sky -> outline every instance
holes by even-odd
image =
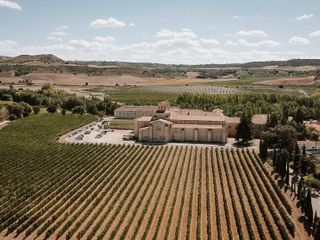
[[[52,1],[38,0],[0,0],[0,55],[7,56],[14,56],[22,54],[53,54],[65,60],[84,60],[146,62],[185,64],[238,63],[254,61],[277,60],[284,60],[296,58],[320,58],[320,0],[314,0],[136,0],[56,0]]]

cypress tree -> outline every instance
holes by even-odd
[[[251,115],[247,113],[243,112],[240,118],[240,122],[236,128],[237,132],[236,133],[235,138],[239,144],[245,145],[248,144],[251,139],[252,141],[252,128]]]
[[[276,172],[277,170],[277,160],[278,158],[276,149],[274,149],[273,152],[273,168]]]
[[[304,184],[304,182],[302,178],[298,181],[297,192],[297,193],[299,201],[301,200],[303,186]]]
[[[303,123],[304,118],[304,114],[301,108],[299,107],[296,112],[295,115],[295,119],[296,123],[300,124]]]
[[[307,175],[308,167],[308,162],[305,156],[302,156],[301,160],[300,169],[300,173],[303,175]]]
[[[305,202],[305,215],[307,218],[307,223],[309,227],[311,227],[313,222],[313,211],[311,195],[311,191],[309,188],[308,191]]]
[[[316,240],[320,240],[320,222],[319,217],[316,222],[316,224],[314,232],[314,239]]]
[[[283,107],[282,117],[281,121],[282,125],[286,125],[288,121],[289,116],[288,107],[286,106]]]
[[[301,162],[300,161],[300,149],[298,145],[299,144],[296,144],[294,157],[293,164],[293,168],[295,173],[298,174],[300,169]]]
[[[305,158],[306,154],[306,147],[307,146],[303,145],[302,150],[302,156],[304,156]]]
[[[317,212],[316,210],[315,213],[313,223],[313,236],[315,233],[316,229],[316,225],[318,221]]]
[[[261,139],[260,142],[259,146],[260,156],[262,160],[266,160],[268,155],[268,151],[267,144],[265,140]]]

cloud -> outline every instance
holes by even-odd
[[[107,36],[109,37],[96,37],[93,39],[97,42],[105,44],[111,44],[115,42],[115,38],[113,37]]]
[[[16,41],[10,40],[2,40],[4,41],[0,41],[0,55],[8,55],[8,56],[12,55],[16,55],[18,48],[19,50],[19,45]]]
[[[263,16],[261,15],[237,15],[233,16],[234,21],[235,20],[239,20],[247,18],[259,18]]]
[[[128,24],[130,25],[128,26],[135,27],[136,27],[136,24],[132,22]]]
[[[204,38],[200,39],[200,43],[201,43],[206,46],[210,47],[219,46],[220,44],[221,43],[217,40],[213,39],[202,39]]]
[[[67,31],[69,28],[68,26],[63,25],[58,27],[57,26],[56,31],[61,32]]]
[[[254,30],[248,31],[242,30],[237,32],[237,36],[247,36],[262,37],[268,37],[268,36],[264,31],[258,30]]]
[[[312,14],[304,14],[304,15],[297,17],[296,16],[296,20],[300,21],[305,20],[307,20],[312,18],[315,16]]]
[[[306,38],[300,37],[291,37],[288,42],[289,42],[290,45],[300,46],[304,45],[308,45],[310,44],[310,40]]]
[[[2,48],[9,47],[7,48],[17,47],[18,45],[19,44],[15,41],[11,40],[2,40],[4,41],[0,41],[0,45]]]
[[[227,40],[224,45],[225,46],[238,46],[238,43],[230,40]]]
[[[61,32],[55,31],[57,32],[53,32],[49,33],[49,35],[54,36],[66,36],[67,34],[68,33],[64,32],[59,31]]]
[[[318,31],[317,31],[310,33],[310,36],[313,37],[319,37],[320,35],[320,30]]]
[[[51,53],[66,60],[90,60],[113,61],[129,61],[168,63],[196,64],[242,62],[266,60],[274,60],[306,57],[306,53],[294,51],[278,51],[276,47],[281,44],[272,40],[264,39],[261,41],[252,42],[241,38],[237,40],[229,41],[222,45],[218,40],[211,38],[202,38],[190,29],[186,28],[176,31],[165,29],[156,32],[151,40],[127,44],[119,44],[113,36],[97,36],[91,39],[72,39],[68,40],[63,38],[59,41],[60,36],[48,36],[51,40],[44,45],[28,45],[22,46],[15,42],[7,40],[0,43],[0,55],[6,55],[10,56],[22,54],[38,54]]]
[[[0,0],[0,7],[4,7],[20,11],[22,10],[22,7],[17,3],[12,1],[4,0]]]
[[[90,25],[93,28],[101,29],[102,28],[119,28],[126,27],[127,25],[125,22],[121,21],[111,17],[112,18],[106,19],[108,20],[102,19],[97,19],[91,22]]]
[[[47,37],[46,39],[49,41],[63,42],[61,41],[63,41],[63,37],[64,37],[68,35],[66,31],[70,28],[69,27],[64,25],[62,26],[56,27],[55,30],[57,31],[50,32]]]
[[[242,19],[248,17],[245,15],[237,15],[232,17],[234,18],[232,19],[239,20],[237,19]]]
[[[270,48],[277,47],[281,45],[279,42],[272,40],[264,40],[256,42],[248,42],[247,40],[243,39],[238,39],[240,40],[236,41],[227,40],[224,45],[227,46],[237,46],[254,48],[258,48],[265,47]]]
[[[167,38],[180,39],[193,39],[197,38],[197,36],[192,30],[187,28],[184,28],[180,31],[176,32],[165,29],[163,29],[157,32],[156,34],[156,38],[163,39]]]
[[[49,36],[48,35],[47,40],[51,41],[55,41],[60,42],[62,41],[62,38],[59,37]]]

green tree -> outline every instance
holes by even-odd
[[[289,115],[289,113],[288,106],[284,106],[283,109],[281,121],[282,125],[286,125],[288,121]]]
[[[63,100],[62,107],[63,108],[69,111],[72,111],[72,109],[78,106],[84,106],[84,103],[83,102],[79,97],[75,96],[72,96],[68,97],[64,102]]]
[[[299,124],[303,123],[304,118],[304,114],[301,108],[299,107],[296,112],[295,115],[295,119],[294,117],[295,122]]]
[[[314,239],[316,240],[320,240],[320,221],[318,218],[317,220],[314,232]]]
[[[268,115],[267,123],[267,127],[271,128],[269,127],[273,128],[277,126],[279,121],[278,117],[276,113],[272,113]]]
[[[262,160],[266,160],[268,156],[268,149],[267,142],[263,139],[261,139],[259,144],[259,148],[260,156]]]
[[[95,102],[87,102],[86,108],[88,113],[93,115],[97,115],[98,113],[97,104],[96,106]]]
[[[296,144],[294,157],[293,164],[293,169],[296,174],[298,174],[300,170],[301,163],[300,158],[300,149],[298,145],[299,144]]]
[[[250,114],[243,112],[240,118],[240,122],[236,128],[237,131],[235,137],[236,141],[241,145],[247,145],[252,139],[252,128],[251,115],[248,115]]]
[[[307,218],[307,223],[309,227],[311,227],[313,222],[313,209],[312,204],[311,191],[309,188],[308,190],[305,202],[304,205],[305,203],[304,209],[305,215]]]
[[[12,104],[7,104],[6,107],[7,108],[10,115],[15,115],[17,119],[18,118],[21,118],[23,114],[24,110],[24,108],[21,104],[15,103],[10,103]]]
[[[78,114],[82,115],[85,114],[86,111],[84,106],[77,106],[72,109],[72,114]]]
[[[276,147],[280,149],[287,149],[289,153],[289,154],[293,152],[295,148],[297,140],[297,133],[296,129],[289,125],[280,125],[273,129],[277,139]]]

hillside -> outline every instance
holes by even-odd
[[[186,69],[209,68],[257,68],[274,66],[285,67],[296,67],[309,66],[320,67],[320,59],[294,59],[282,61],[266,61],[239,63],[217,64],[196,64],[192,65],[176,64],[161,64],[155,63],[133,62],[109,61],[65,61],[59,58],[52,54],[43,54],[39,55],[21,55],[13,57],[0,56],[0,62],[9,62],[19,64],[36,63],[49,64],[61,64],[81,66],[100,67],[113,67],[138,68],[161,69]]]
[[[42,54],[40,55],[21,55],[14,57],[0,57],[0,60],[5,62],[19,64],[33,64],[37,63],[42,64],[46,64],[50,65],[50,64],[54,65],[59,64],[63,64],[64,62],[63,60],[51,54]]]

